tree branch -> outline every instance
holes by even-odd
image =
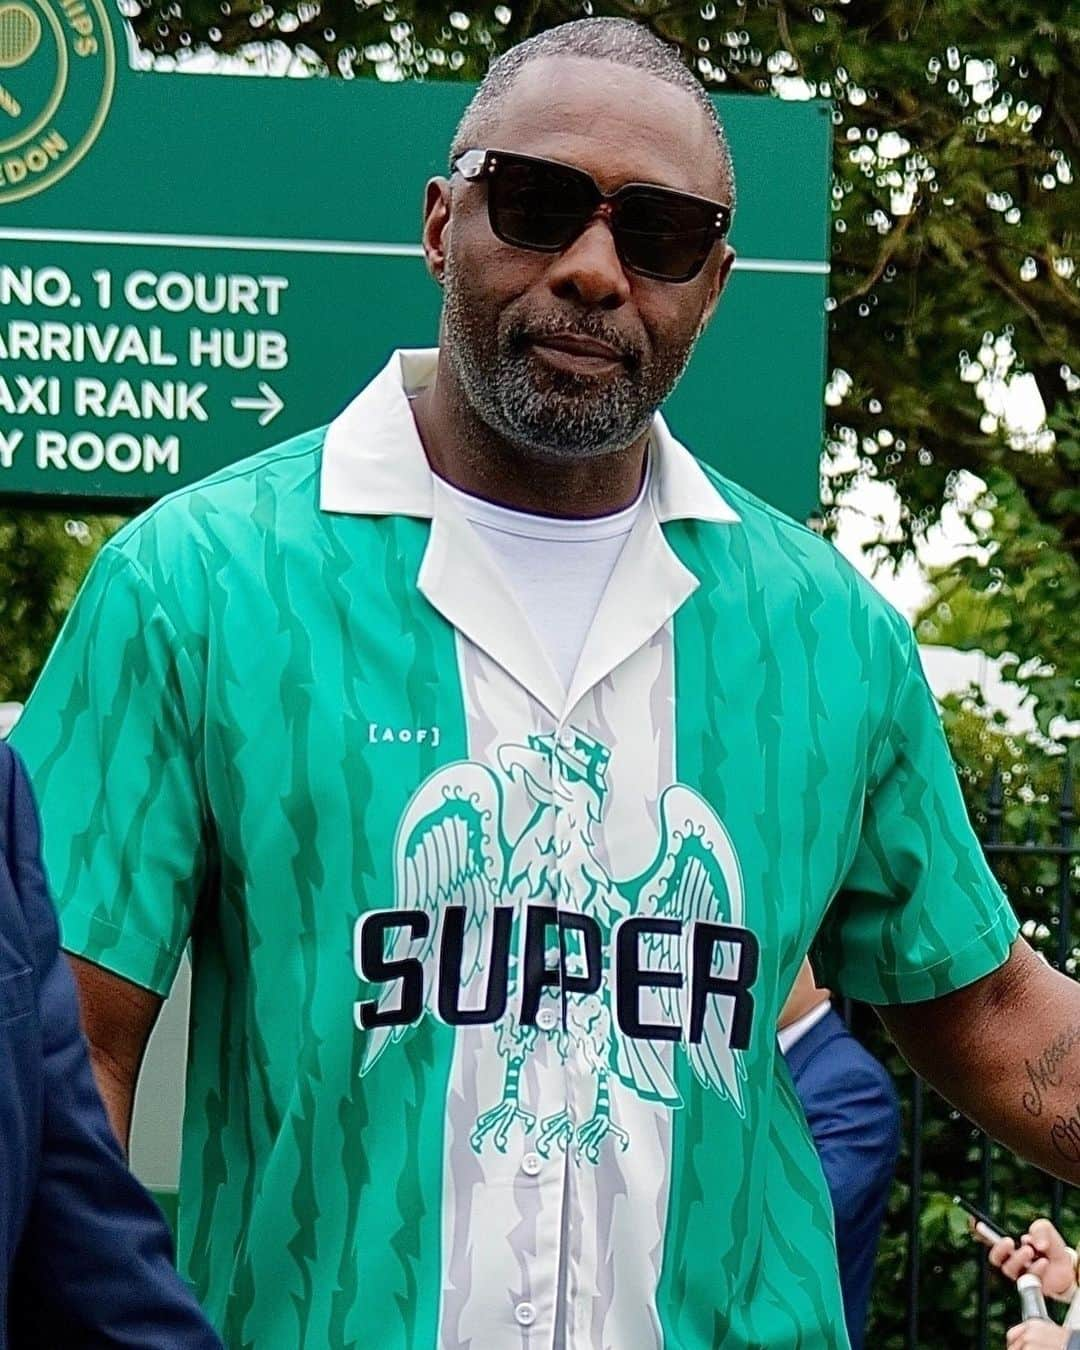
[[[885,239],[873,269],[865,281],[838,301],[837,309],[869,293],[882,277],[886,268],[899,249],[916,216],[914,209],[902,218],[900,222]]]

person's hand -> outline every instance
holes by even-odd
[[[992,1241],[973,1224],[973,1230],[977,1240],[989,1247],[988,1262],[1014,1283],[1021,1275],[1028,1273],[1037,1273],[1034,1268],[1038,1262],[1046,1262],[1034,1246],[1022,1241],[1018,1244],[1013,1238],[1008,1236]]]
[[[1013,1327],[1007,1332],[1006,1343],[1009,1350],[1065,1350],[1070,1334],[1069,1329],[1041,1320],[1029,1320],[1020,1325]]]
[[[974,1224],[973,1229],[977,1238],[989,1246],[988,1261],[1013,1282],[1026,1272],[1035,1275],[1040,1281],[1046,1296],[1067,1302],[1075,1291],[1074,1256],[1059,1232],[1047,1219],[1035,1220],[1017,1244],[1010,1236],[989,1244]]]
[[[1030,1225],[1029,1231],[1020,1238],[1021,1245],[1029,1247],[1037,1253],[1038,1257],[1030,1267],[1031,1273],[1039,1278],[1045,1294],[1060,1301],[1068,1301],[1076,1291],[1074,1252],[1065,1242],[1059,1231],[1047,1219],[1038,1219]]]

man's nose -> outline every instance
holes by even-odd
[[[598,217],[556,258],[549,268],[548,283],[555,295],[562,299],[570,299],[587,306],[615,310],[627,302],[632,288],[616,251],[612,233],[606,221]]]

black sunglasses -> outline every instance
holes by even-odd
[[[489,222],[494,235],[510,245],[543,252],[558,252],[571,245],[600,210],[606,215],[620,262],[631,272],[670,282],[688,282],[700,272],[715,241],[724,237],[730,225],[730,206],[686,193],[645,183],[629,183],[610,194],[604,194],[591,176],[583,170],[554,161],[489,149],[472,149],[455,158],[451,168],[469,182],[487,181]]]

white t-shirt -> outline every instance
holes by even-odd
[[[614,514],[587,519],[540,516],[508,508],[464,492],[443,481],[446,488],[487,545],[548,654],[564,688],[568,688],[588,632],[615,564],[639,514],[647,486],[647,474],[640,493],[631,505]]]

